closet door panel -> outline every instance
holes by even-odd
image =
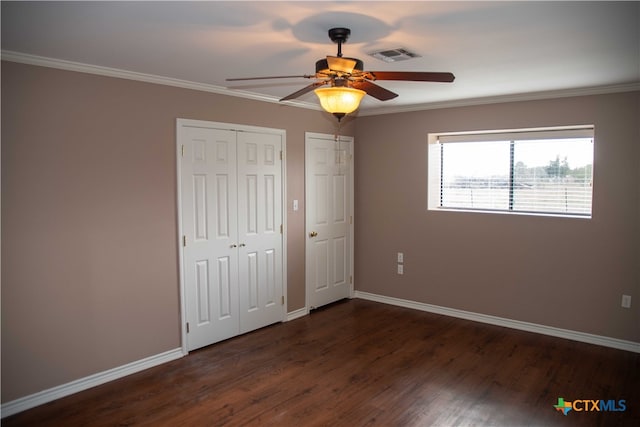
[[[184,148],[181,160],[181,174],[182,218],[184,238],[183,243],[183,264],[186,316],[189,327],[187,338],[187,349],[192,350],[237,335],[239,331],[238,273],[237,228],[237,182],[236,133],[231,131],[197,128],[181,128],[181,142]]]
[[[245,132],[239,132],[238,137],[238,214],[239,255],[240,330],[244,332],[262,327],[282,320],[283,313],[282,300],[282,238],[281,229],[282,219],[281,162],[282,139],[280,135]]]

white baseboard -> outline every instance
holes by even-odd
[[[123,377],[182,357],[187,354],[182,348],[172,350],[105,371],[58,386],[27,396],[2,404],[0,408],[0,418],[4,418],[35,407],[70,395]],[[304,307],[303,308],[287,313],[286,321],[291,321],[309,314],[308,308]]]
[[[308,308],[304,307],[303,308],[287,313],[287,321],[291,321],[309,314]]]
[[[2,404],[0,410],[2,419],[3,418],[72,394],[115,380],[134,373],[183,357],[185,355],[180,347],[179,348],[129,363],[125,365],[101,372],[58,386],[27,396]]]
[[[536,324],[466,311],[375,294],[359,291],[355,291],[354,297],[377,302],[469,320],[562,338],[634,352],[640,354],[640,343]],[[1,417],[3,418],[49,402],[123,377],[185,356],[181,348],[172,350],[83,378],[2,404],[0,409]],[[287,313],[287,322],[308,315],[307,307]]]
[[[640,353],[640,343],[559,328],[504,318],[445,307],[396,298],[359,291],[355,291],[355,297],[367,300],[449,316],[484,323],[552,336],[623,350]]]

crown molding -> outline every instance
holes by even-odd
[[[370,116],[438,109],[505,103],[510,102],[529,101],[580,96],[599,95],[613,93],[640,91],[640,82],[634,82],[623,84],[611,85],[546,91],[515,94],[476,98],[472,98],[429,103],[406,106],[384,107],[360,111],[358,116]]]
[[[1,60],[46,67],[110,77],[139,81],[149,83],[176,87],[237,97],[260,101],[316,110],[322,110],[319,105],[301,101],[286,101],[282,102],[276,97],[239,90],[231,90],[221,86],[214,85],[137,72],[59,59],[28,54],[20,52],[1,50]]]
[[[231,90],[221,86],[195,82],[150,74],[136,72],[34,55],[19,52],[2,50],[0,55],[2,60],[26,64],[125,79],[207,92],[296,107],[322,111],[319,105],[301,101],[287,101],[281,102],[276,97],[239,90]],[[353,116],[371,116],[439,109],[535,100],[625,92],[640,91],[640,82],[633,83],[546,91],[463,99],[402,106],[384,107],[358,110]]]

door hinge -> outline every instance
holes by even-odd
[[[280,160],[283,160],[283,151],[280,151]]]
[[[280,233],[283,234],[283,226],[281,223],[280,228]]]
[[[190,331],[189,324],[187,321],[186,326],[186,332],[189,333]]]
[[[349,279],[350,284],[353,284],[353,278],[354,277],[350,276],[350,281]]]
[[[285,299],[284,294],[281,298],[281,305],[284,305],[285,303]]]
[[[352,223],[353,225],[353,216],[350,216],[350,221],[349,219],[351,225]]]
[[[185,146],[183,145],[181,145],[181,156],[184,157]]]
[[[183,240],[182,238],[183,242],[183,247],[186,247],[186,235],[183,235]]]

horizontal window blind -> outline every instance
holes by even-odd
[[[430,153],[439,157],[439,207],[449,209],[465,209],[489,211],[522,212],[566,215],[591,216],[592,208],[593,151],[593,128],[580,128],[572,129],[490,133],[443,135],[438,135],[436,149]]]
[[[593,138],[593,126],[588,127],[583,127],[560,129],[527,130],[507,131],[492,131],[473,133],[455,133],[438,135],[437,140],[441,143],[464,142],[499,141],[504,140],[508,141],[517,140],[545,140],[550,139],[554,140],[565,139],[588,138]]]

